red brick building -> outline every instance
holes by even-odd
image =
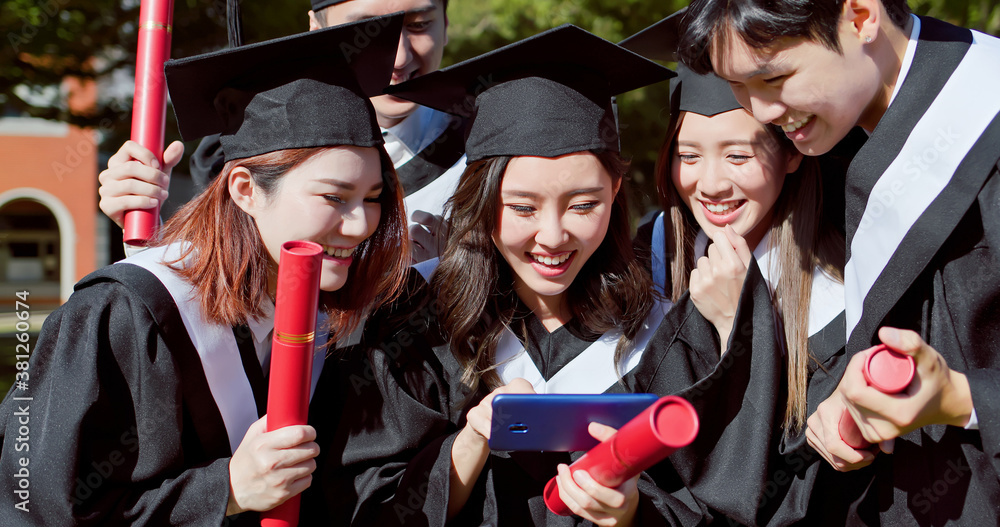
[[[28,290],[31,294],[32,304],[39,307],[61,303],[67,299],[75,282],[104,263],[99,261],[97,222],[98,153],[96,132],[46,120],[16,117],[0,118],[0,211],[0,298],[13,299],[13,291]],[[67,81],[62,89],[68,96],[71,112],[93,108],[97,95],[92,83],[88,85]]]

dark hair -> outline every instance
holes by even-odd
[[[838,29],[844,0],[835,1],[797,0],[693,0],[684,15],[681,23],[678,59],[693,70],[701,74],[712,72],[711,50],[715,45],[725,49],[729,37],[733,34],[739,35],[748,45],[756,49],[766,49],[782,38],[802,38],[818,42],[837,52],[841,51],[838,35]],[[904,26],[911,11],[905,0],[880,0],[893,23],[900,27]]]
[[[777,249],[777,258],[781,271],[772,299],[776,314],[783,320],[787,354],[788,403],[786,407],[784,426],[786,433],[798,430],[805,422],[807,411],[806,392],[809,360],[814,360],[808,349],[808,322],[813,273],[817,266],[842,283],[845,260],[845,245],[843,235],[825,220],[822,210],[822,186],[818,158],[805,156],[797,170],[786,176],[779,196],[774,205],[770,234],[769,249]],[[678,194],[671,177],[672,159],[677,150],[676,134],[683,122],[682,115],[673,130],[669,130],[658,157],[655,172],[659,197],[670,222],[665,231],[665,257],[669,264],[665,284],[666,293],[675,303],[687,290],[691,272],[695,267],[694,241],[700,228],[691,211]],[[789,155],[798,153],[791,141],[774,126],[764,125],[775,147]]]
[[[474,393],[483,382],[490,391],[502,384],[495,370],[495,355],[503,330],[513,323],[516,302],[511,269],[492,242],[500,214],[500,186],[511,157],[499,156],[475,161],[469,164],[448,206],[451,231],[442,259],[432,279],[432,289],[437,292],[444,329],[454,354],[462,368],[462,383]],[[601,245],[587,261],[567,291],[567,299],[573,315],[589,332],[603,333],[618,327],[624,332],[616,348],[616,364],[621,361],[653,305],[652,281],[633,255],[627,203],[627,191],[622,184],[612,204],[608,231]],[[615,183],[622,181],[629,165],[616,151],[593,152]]]
[[[183,255],[171,264],[180,275],[194,286],[206,319],[218,324],[237,325],[264,314],[261,307],[268,294],[268,277],[272,270],[272,260],[260,236],[254,220],[233,201],[228,190],[228,176],[237,166],[247,169],[260,189],[269,197],[275,192],[282,177],[288,172],[329,147],[282,150],[252,157],[229,161],[207,189],[179,210],[164,226],[158,246],[173,243],[189,243]],[[380,195],[381,212],[378,226],[372,235],[358,246],[350,271],[350,279],[340,290],[321,293],[320,297],[330,316],[331,343],[354,330],[366,310],[395,298],[405,278],[409,262],[405,215],[400,187],[390,161],[383,148],[378,147],[384,187]],[[186,259],[184,267],[177,264]]]

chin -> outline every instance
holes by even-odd
[[[346,277],[335,276],[331,277],[322,276],[320,282],[320,290],[326,292],[332,292],[341,289],[346,283]]]
[[[418,105],[411,101],[394,97],[390,95],[383,95],[372,99],[373,105],[378,114],[391,119],[402,119],[407,117],[415,111]]]

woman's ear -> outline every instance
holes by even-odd
[[[796,151],[796,152],[789,154],[789,158],[786,167],[786,174],[790,174],[798,170],[805,156],[800,152]]]
[[[236,204],[245,212],[253,217],[256,211],[262,207],[263,203],[263,197],[250,172],[245,167],[237,166],[228,174],[228,189],[231,197]]]

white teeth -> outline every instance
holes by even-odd
[[[572,252],[571,252],[555,257],[544,256],[533,254],[530,255],[535,261],[549,266],[556,266],[560,265],[566,261],[572,254]]]
[[[703,202],[706,208],[711,212],[715,214],[723,214],[735,208],[737,204],[736,202],[714,203],[705,203]]]
[[[350,257],[353,253],[356,247],[346,248],[337,248],[329,246],[324,246],[325,253],[329,256],[342,259]]]
[[[786,125],[782,125],[781,127],[784,132],[789,133],[799,129],[806,125],[814,117],[810,115],[800,120]]]

